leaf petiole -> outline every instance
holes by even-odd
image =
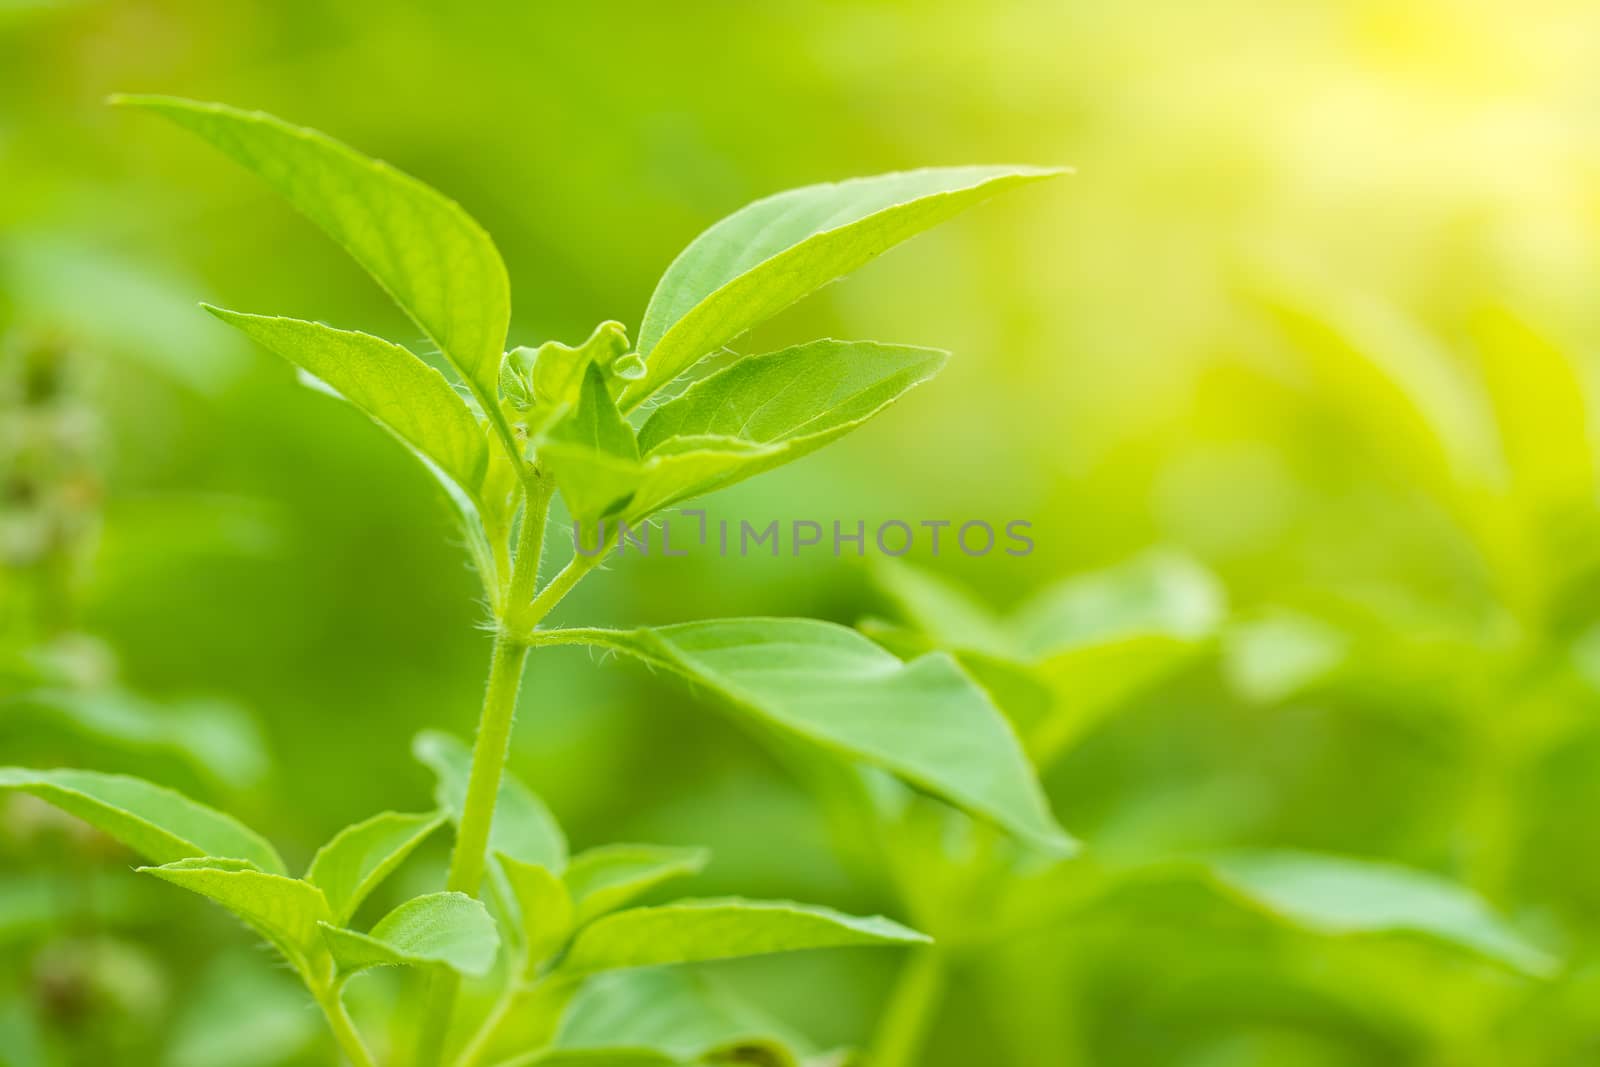
[[[323,1013],[337,1043],[347,1059],[356,1067],[376,1067],[376,1062],[354,1024],[342,1000],[343,978],[335,980],[314,989],[315,998]]]

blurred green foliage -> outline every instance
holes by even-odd
[[[578,342],[598,320],[634,321],[669,257],[705,225],[756,196],[808,182],[931,164],[1007,161],[1077,166],[1068,184],[986,206],[759,330],[764,350],[807,336],[885,336],[954,350],[945,374],[854,436],[803,462],[710,499],[713,518],[1032,520],[1035,553],[917,560],[1009,628],[1060,581],[1166,549],[1216,574],[1224,606],[1201,627],[1136,626],[1103,651],[1002,646],[923,616],[891,579],[848,556],[621,558],[577,592],[562,617],[633,626],[736,613],[872,620],[883,641],[956,648],[1021,724],[1055,722],[1047,780],[1057,817],[1085,843],[1081,857],[1045,870],[962,837],[922,798],[906,810],[906,843],[951,861],[918,893],[839,817],[838,794],[649,673],[559,648],[534,654],[512,760],[583,846],[616,839],[711,846],[695,890],[793,897],[908,918],[953,941],[919,1063],[949,1065],[1574,1064],[1600,1053],[1599,634],[1593,596],[1599,532],[1591,420],[1600,266],[1600,15],[1581,2],[1064,3],[1013,2],[529,5],[102,2],[0,4],[0,760],[144,773],[229,808],[282,843],[296,868],[336,829],[375,810],[425,807],[431,786],[407,750],[418,728],[471,729],[486,655],[472,577],[428,476],[369,427],[195,309],[198,299],[415,338],[378,290],[268,192],[186,137],[103,107],[108,91],[169,92],[259,108],[326,130],[450,191],[497,237],[516,291],[512,343]],[[28,803],[0,810],[0,1063],[224,1064],[326,1063],[331,1053],[293,992],[227,920],[127,875],[128,856]],[[1404,932],[1310,934],[1161,865],[1217,851],[1266,848],[1353,855],[1429,871],[1469,886],[1560,966],[1546,979]],[[870,1044],[906,960],[848,954],[707,968],[775,1017],[819,1048]],[[429,889],[445,857],[435,841],[399,879]]]

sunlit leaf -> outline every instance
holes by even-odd
[[[480,499],[488,463],[488,444],[479,423],[444,376],[404,348],[371,335],[289,318],[248,315],[202,304],[212,314],[311,375],[387,429],[444,474],[465,493]]]
[[[628,909],[602,917],[580,932],[561,964],[563,973],[576,974],[834,947],[916,944],[929,940],[923,935],[880,916],[859,918],[816,906],[727,898],[676,902],[668,905]]]
[[[1580,502],[1593,508],[1597,486],[1594,449],[1579,362],[1508,311],[1496,310],[1479,315],[1475,332],[1479,356],[1502,446],[1515,485],[1536,506],[1558,509]]]
[[[705,849],[646,845],[619,844],[594,848],[573,857],[565,874],[565,881],[576,908],[576,924],[581,926],[602,914],[619,908],[664,882],[698,873],[710,859]]]
[[[1007,188],[1058,175],[1062,171],[1023,167],[959,167],[920,170],[793,189],[751,204],[702,232],[674,261],[661,278],[643,316],[638,347],[646,362],[647,374],[622,392],[623,409],[631,408],[706,355],[816,289],[852,271],[902,241]]]
[[[824,340],[744,359],[691,385],[683,393],[655,410],[639,431],[639,447],[648,454],[680,437],[694,439],[703,450],[749,447],[746,460],[714,480],[692,490],[694,494],[725,486],[804,456],[861,425],[914,386],[934,376],[947,356],[936,350],[862,342]]]
[[[1549,975],[1556,964],[1549,954],[1531,944],[1492,911],[1481,897],[1460,885],[1428,873],[1379,862],[1298,852],[1245,852],[1214,858],[1210,868],[1223,886],[1269,912],[1298,925],[1329,934],[1407,932],[1430,936],[1532,974]]]
[[[335,925],[345,924],[368,894],[393,872],[406,857],[446,820],[439,813],[409,814],[385,812],[343,829],[315,854],[305,879],[322,889],[328,901]]]
[[[227,815],[193,801],[176,792],[133,777],[70,769],[40,770],[14,767],[0,769],[0,789],[27,792],[90,824],[156,864],[196,857],[215,856],[249,861],[268,873],[285,874],[284,863],[268,841]]]
[[[678,671],[764,723],[889,770],[1041,846],[1059,851],[1073,844],[1055,822],[1013,729],[987,696],[946,654],[936,653],[904,663],[851,629],[815,620],[757,618],[688,623],[640,631],[637,638],[647,658]]]
[[[322,932],[341,972],[354,972],[374,967],[443,965],[467,975],[482,976],[492,967],[499,943],[495,925],[482,903],[462,893],[440,892],[413,898],[398,906],[364,934],[323,923]]]
[[[1587,580],[1600,568],[1600,517],[1593,435],[1582,359],[1564,351],[1507,311],[1490,311],[1479,316],[1474,329],[1482,371],[1508,472],[1518,536],[1499,564],[1515,576],[1523,607],[1536,617],[1549,614],[1573,585],[1586,613],[1588,597]]]
[[[261,871],[245,862],[214,858],[198,858],[138,869],[208,898],[223,906],[280,950],[285,957],[304,971],[307,959],[314,953],[318,942],[318,924],[331,921],[331,913],[321,891],[307,882]]]
[[[327,233],[367,270],[429,337],[473,389],[486,410],[493,409],[509,313],[509,283],[500,257],[488,235],[459,205],[385,163],[372,160],[317,131],[294,126],[262,113],[167,97],[118,97],[116,102],[157,112],[204,138],[256,174]]]

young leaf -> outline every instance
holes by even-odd
[[[1461,947],[1533,975],[1550,975],[1556,963],[1547,953],[1526,941],[1472,891],[1435,875],[1384,863],[1297,852],[1245,852],[1214,858],[1210,870],[1223,886],[1276,916],[1317,931],[1332,934],[1391,932],[1413,932]]]
[[[687,623],[640,631],[637,638],[642,654],[717,692],[738,708],[769,724],[890,771],[1047,849],[1071,849],[1073,843],[1056,823],[1014,731],[987,696],[945,653],[935,653],[904,663],[851,629],[815,620],[753,618]]]
[[[573,901],[563,880],[544,866],[524,863],[502,853],[496,856],[520,914],[520,924],[524,949],[525,970],[531,971],[561,947],[574,927]]]
[[[863,918],[846,915],[826,908],[789,903],[726,898],[677,902],[662,906],[629,909],[600,918],[579,933],[561,966],[561,972],[570,975],[835,947],[926,943],[929,938],[881,916]]]
[[[575,520],[590,521],[610,514],[625,505],[637,487],[639,452],[632,427],[622,418],[609,391],[603,371],[593,361],[587,365],[576,406],[569,415],[554,426],[539,447],[539,461],[550,468]]]
[[[752,203],[704,232],[683,251],[662,276],[643,316],[638,347],[646,362],[646,374],[622,392],[622,408],[627,411],[708,354],[814,290],[854,270],[900,242],[1009,187],[1059,175],[1062,171],[1023,167],[960,167],[918,170],[795,189]]]
[[[266,114],[163,96],[118,97],[115,102],[154,111],[204,138],[260,177],[344,248],[380,284],[442,352],[494,418],[500,362],[509,319],[509,284],[503,263],[489,236],[460,206],[419,181],[315,131],[293,126]]]
[[[324,923],[321,931],[342,974],[383,966],[422,966],[440,964],[467,975],[481,976],[491,969],[499,944],[495,924],[482,904],[462,893],[442,892],[416,897],[398,906],[365,934]]]
[[[323,890],[337,926],[347,923],[366,896],[394,871],[406,857],[446,820],[440,813],[408,814],[385,812],[343,829],[315,854],[305,879]]]
[[[95,827],[156,864],[196,857],[213,856],[247,860],[268,873],[283,874],[286,869],[275,849],[264,838],[227,815],[193,801],[176,792],[133,777],[70,769],[43,770],[11,767],[0,769],[0,789],[30,793]]]
[[[610,376],[631,347],[622,323],[607,321],[598,325],[588,339],[575,348],[558,341],[547,341],[536,348],[520,347],[507,354],[501,373],[502,396],[519,412],[535,414],[564,407],[576,402],[589,365],[596,365]]]
[[[526,863],[536,864],[558,872],[566,866],[567,844],[559,824],[536,794],[509,773],[504,776],[498,796],[488,849],[490,854],[503,853]],[[436,731],[423,731],[414,739],[413,752],[416,758],[435,773],[437,778],[436,799],[453,821],[459,820],[465,797],[471,762],[471,750],[456,738]]]
[[[303,970],[316,947],[318,924],[328,922],[332,917],[322,892],[307,882],[261,871],[247,862],[206,857],[137,869],[216,901],[277,947],[289,961]]]
[[[626,508],[625,518],[630,522],[640,520],[664,508],[684,501],[744,477],[773,458],[784,455],[785,445],[760,445],[731,438],[709,437],[679,437],[661,443],[639,466],[636,489]]]
[[[710,857],[705,849],[619,844],[590,849],[572,858],[565,875],[565,882],[576,908],[576,925],[581,926],[601,915],[621,907],[653,888],[671,879],[695,874],[702,870]]]
[[[948,356],[937,350],[863,342],[823,340],[741,360],[693,384],[677,397],[656,409],[640,429],[638,446],[647,453],[675,438],[688,437],[769,446],[717,482],[718,488],[798,458],[825,445],[865,422],[914,386],[934,376]]]
[[[266,348],[304,370],[373,419],[450,478],[453,483],[480,503],[488,461],[488,444],[476,419],[443,375],[403,347],[370,335],[289,318],[248,315],[202,304],[211,314],[235,327]]]

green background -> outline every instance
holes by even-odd
[[[1285,846],[1392,859],[1468,882],[1568,965],[1560,980],[1541,984],[1434,944],[1317,938],[1251,924],[1215,902],[1128,900],[977,953],[960,968],[935,1025],[929,1065],[1569,1064],[1600,1051],[1594,936],[1600,929],[1600,743],[1590,560],[1598,543],[1585,400],[1600,326],[1600,17],[1585,3],[951,3],[0,3],[0,327],[13,354],[44,343],[70,352],[70,448],[51,507],[102,520],[64,588],[45,593],[57,630],[95,635],[129,687],[156,699],[221,698],[250,710],[272,763],[258,780],[217,780],[179,760],[0,717],[0,762],[76,763],[158,776],[245,817],[301,862],[334,830],[377,809],[425,807],[431,784],[408,753],[416,729],[471,730],[488,653],[476,583],[431,480],[384,436],[198,311],[198,300],[421,340],[356,266],[244,172],[169,126],[103,105],[108,92],[161,92],[254,107],[327,131],[456,197],[496,237],[514,284],[512,344],[581,340],[602,318],[636,325],[657,274],[700,229],[749,200],[794,185],[939,163],[1072,164],[1078,174],[987,204],[810,299],[756,333],[748,351],[824,335],[935,345],[955,354],[944,374],[843,443],[711,502],[732,520],[1030,519],[1034,554],[921,559],[1002,610],[1052,582],[1163,546],[1193,554],[1223,579],[1236,621],[1311,613],[1343,633],[1349,668],[1335,685],[1249,700],[1212,655],[1145,691],[1084,737],[1046,779],[1061,823],[1108,856],[1151,856],[1223,845]],[[535,653],[520,706],[512,766],[547,799],[578,845],[633,839],[711,845],[717,859],[692,887],[896,912],[883,880],[840,859],[814,800],[771,754],[686,692],[622,662],[557,649]],[[40,1062],[235,1062],[171,1051],[199,996],[272,979],[242,931],[126,874],[112,854],[91,881],[134,918],[32,926],[25,888],[0,898],[0,950],[11,1009],[45,1019]],[[616,560],[561,607],[561,622],[630,625],[734,614],[808,615],[848,623],[889,608],[849,557]],[[865,1042],[898,962],[893,953],[834,953],[728,970],[749,992],[824,1045]],[[0,823],[7,886],[45,852],[58,870],[90,862],[13,810]],[[37,638],[33,564],[0,575],[11,651]],[[1510,317],[1540,336],[1487,371],[1483,348]],[[7,496],[9,531],[37,504]],[[409,877],[426,884],[442,850]]]

